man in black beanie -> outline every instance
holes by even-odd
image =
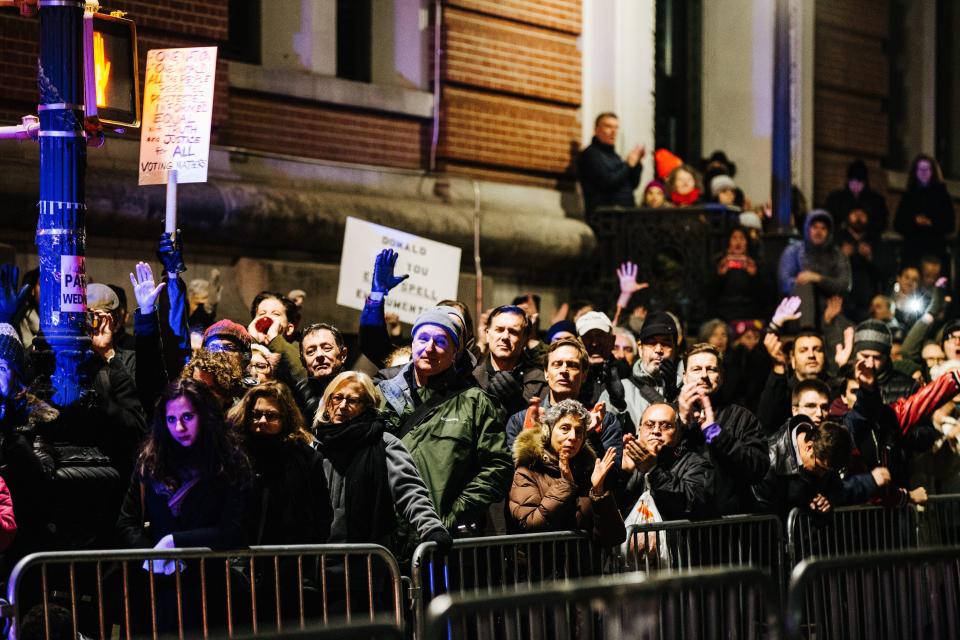
[[[667,312],[655,312],[647,315],[639,335],[639,356],[634,364],[632,372],[632,381],[640,396],[635,408],[631,407],[631,414],[636,410],[641,416],[649,405],[659,402],[671,402],[675,400],[679,389],[676,353],[678,330],[673,318]]]
[[[882,397],[882,403],[888,404],[914,393],[919,385],[913,378],[893,368],[890,356],[892,345],[892,337],[889,329],[885,323],[875,320],[867,320],[857,325],[854,336],[854,349],[855,365],[865,363],[876,372],[876,382]]]

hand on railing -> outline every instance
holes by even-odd
[[[145,560],[142,566],[143,570],[150,571],[152,566],[153,573],[161,573],[164,575],[171,575],[178,570],[182,572],[185,568],[184,562],[173,559],[164,559],[160,558],[152,560]],[[176,548],[172,534],[168,534],[159,540],[153,550],[172,549]]]

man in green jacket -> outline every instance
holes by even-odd
[[[385,398],[385,412],[393,430],[410,452],[444,525],[452,531],[478,532],[490,505],[504,498],[512,476],[513,463],[505,442],[504,417],[495,400],[459,375],[453,366],[464,341],[464,322],[458,311],[451,307],[434,307],[423,312],[415,321],[412,336],[412,361],[397,375],[380,383],[379,387]]]

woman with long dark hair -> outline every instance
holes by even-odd
[[[255,489],[252,493],[252,511],[248,523],[248,542],[253,545],[316,544],[326,542],[329,532],[331,512],[322,508],[329,500],[321,456],[311,446],[313,438],[307,429],[290,389],[283,383],[268,380],[250,389],[228,413],[228,421],[240,432],[244,448],[252,463],[255,479]]]
[[[117,525],[120,543],[125,547],[147,549],[197,548],[228,549],[244,546],[244,513],[251,474],[249,462],[227,427],[218,401],[204,385],[191,379],[172,381],[160,395],[154,413],[151,432],[141,449]],[[157,622],[162,632],[178,628],[178,605],[182,611],[184,629],[198,629],[200,624],[199,565],[158,560],[152,563],[152,572],[157,582]],[[176,588],[171,576],[179,570],[182,574],[181,598],[178,604]],[[145,561],[143,569],[151,571],[150,563]]]
[[[939,257],[942,265],[947,265],[946,236],[955,231],[955,215],[952,200],[943,181],[942,171],[935,158],[922,153],[917,155],[911,166],[906,187],[897,209],[894,226],[903,237],[901,248],[901,265],[919,265],[921,258],[928,255]]]

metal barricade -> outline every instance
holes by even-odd
[[[920,542],[922,546],[960,546],[960,494],[929,495],[927,502],[920,509]]]
[[[236,640],[245,640],[255,637],[259,640],[278,640],[282,639],[305,640],[404,640],[403,630],[397,627],[395,622],[369,623],[333,624],[318,628],[294,631],[286,631],[255,636],[245,636]]]
[[[861,506],[836,508],[825,514],[795,508],[789,514],[787,524],[790,565],[796,566],[800,561],[813,556],[832,557],[880,551],[897,551],[919,548],[917,510],[911,505],[900,507]]]
[[[496,639],[618,640],[622,638],[661,640],[696,638],[777,638],[782,637],[779,600],[768,576],[756,569],[710,569],[681,574],[664,573],[650,576],[638,573],[557,583],[493,595],[444,595],[432,600],[427,611],[427,640],[461,638]]]
[[[99,639],[166,636],[189,637],[224,637],[308,628],[342,620],[372,622],[386,613],[398,629],[403,625],[400,570],[394,556],[382,546],[367,544],[267,546],[219,552],[206,549],[128,550],[36,553],[23,558],[12,571],[7,591],[14,638],[30,612],[37,633],[49,639],[57,626]]]
[[[793,571],[787,603],[786,624],[791,638],[863,640],[922,638],[926,640],[953,639],[960,637],[960,547],[936,547],[922,550],[906,550],[893,554],[884,552],[824,559],[815,558],[801,562]]]
[[[522,586],[617,572],[619,568],[619,558],[615,552],[596,548],[584,534],[576,532],[543,533],[456,539],[449,554],[437,556],[435,543],[421,543],[412,556],[412,601],[416,638],[423,638],[425,607],[436,597],[443,594],[489,594],[515,590]]]
[[[784,563],[783,525],[776,515],[735,515],[707,521],[673,521],[630,526],[628,530],[625,558],[627,571],[653,572],[668,569],[683,571],[707,567],[756,567],[766,571],[779,583],[785,582]]]

